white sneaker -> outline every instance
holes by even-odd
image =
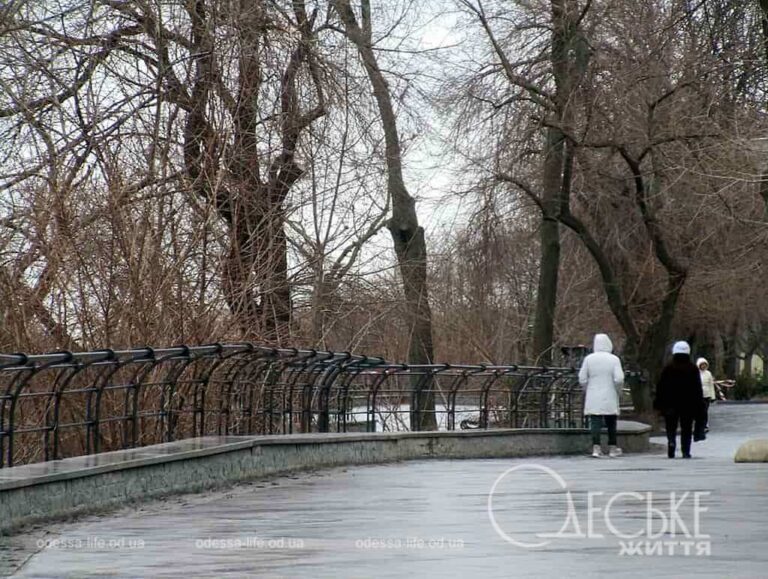
[[[617,458],[622,456],[623,452],[622,449],[616,446],[610,446],[609,449],[609,457],[613,458]]]
[[[593,445],[592,457],[596,458],[600,458],[603,457],[602,451],[600,445]]]

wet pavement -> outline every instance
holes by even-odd
[[[718,405],[712,408],[709,440],[694,445],[692,460],[670,460],[660,452],[619,458],[555,457],[500,460],[431,460],[330,470],[241,485],[227,491],[158,501],[114,514],[36,530],[4,541],[6,562],[24,563],[14,576],[23,577],[489,577],[768,577],[768,464],[733,464],[733,454],[741,442],[749,438],[768,438],[768,405]]]

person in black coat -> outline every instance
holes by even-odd
[[[654,406],[664,417],[668,444],[668,458],[675,458],[677,428],[679,422],[681,433],[681,448],[683,458],[691,458],[691,442],[694,419],[699,415],[704,404],[700,374],[699,370],[692,361],[690,355],[690,347],[687,342],[679,341],[674,344],[672,361],[664,367],[657,385]]]

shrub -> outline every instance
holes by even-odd
[[[736,379],[735,385],[732,391],[734,400],[749,400],[754,396],[758,394],[760,390],[760,386],[756,377],[742,372]]]

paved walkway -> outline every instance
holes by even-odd
[[[33,533],[12,540],[19,553],[49,543],[26,561],[18,577],[114,576],[125,577],[506,577],[760,577],[768,575],[768,465],[733,464],[732,455],[743,439],[768,436],[768,405],[722,405],[712,408],[710,439],[694,446],[694,460],[670,459],[659,453],[598,460],[585,457],[502,460],[423,461],[332,470],[240,486],[231,491],[178,498],[58,527],[51,535]],[[498,529],[513,542],[505,541],[490,522],[487,496],[496,483],[491,509]],[[536,533],[554,534],[567,522],[563,536],[543,538]],[[649,491],[652,534],[659,532],[659,538],[648,537]],[[523,544],[550,541],[544,546],[530,549]],[[637,533],[641,536],[625,540],[615,535]],[[675,507],[670,509],[670,492],[675,491]]]

